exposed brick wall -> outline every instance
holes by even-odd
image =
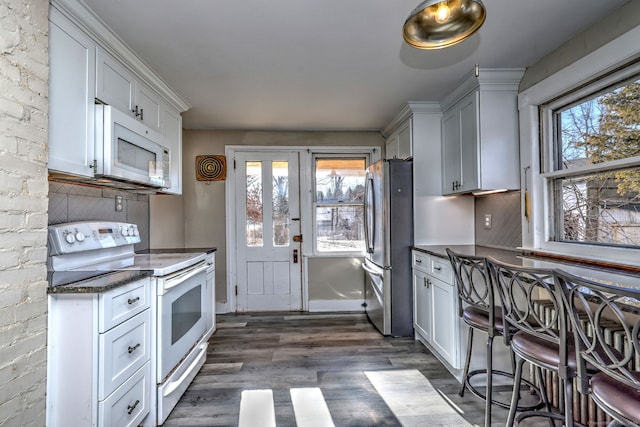
[[[48,0],[4,0],[0,5],[0,426],[45,426],[46,353],[47,331],[46,254],[48,188],[47,176],[48,70]]]

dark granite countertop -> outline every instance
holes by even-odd
[[[47,294],[94,293],[100,293],[125,285],[152,275],[154,270],[125,270],[109,272],[99,271],[48,272],[49,285],[47,289]]]
[[[559,269],[581,277],[611,285],[630,288],[640,288],[640,276],[637,272],[622,268],[618,269],[614,267],[600,266],[577,260],[564,260],[518,249],[502,249],[473,245],[413,245],[412,249],[443,258],[447,258],[446,247],[453,251],[465,255],[470,255],[495,258],[497,261],[513,265],[551,269]]]
[[[151,254],[174,253],[198,253],[203,252],[209,254],[217,251],[217,247],[209,247],[205,248],[170,248],[154,249],[150,249],[142,250],[135,253],[142,254]]]
[[[464,255],[487,257],[495,258],[498,261],[514,265],[522,265],[522,251],[517,249],[510,250],[506,249],[499,249],[475,245],[414,245],[413,249],[446,259],[447,258],[446,247],[457,253]]]

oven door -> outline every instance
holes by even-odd
[[[158,327],[157,384],[162,383],[171,372],[196,344],[205,333],[207,325],[206,313],[208,312],[206,296],[206,271],[208,266],[204,261],[193,266],[169,275],[158,278]]]

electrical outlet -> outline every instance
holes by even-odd
[[[122,212],[123,210],[123,196],[119,195],[115,196],[115,211],[118,212]]]
[[[485,214],[484,217],[484,228],[487,229],[491,229],[492,227],[492,218],[491,214]]]

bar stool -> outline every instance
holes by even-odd
[[[509,344],[517,359],[512,398],[506,426],[512,426],[514,421],[519,422],[526,418],[543,416],[549,418],[553,426],[552,418],[563,421],[566,427],[574,426],[573,415],[573,381],[576,363],[575,356],[569,356],[566,322],[562,304],[554,290],[554,276],[552,270],[529,268],[505,264],[489,258],[487,262],[501,301],[504,321],[511,326],[504,328],[505,342]],[[547,412],[533,410],[522,412],[516,417],[520,386],[524,361],[536,368],[539,381],[538,390]],[[546,386],[542,369],[556,373],[564,394],[564,401],[561,396],[559,407],[564,411],[559,414],[553,411],[546,394]]]
[[[491,407],[492,403],[508,410],[509,405],[493,399],[492,394],[493,382],[492,378],[494,374],[513,378],[513,373],[493,369],[493,354],[492,347],[494,338],[503,335],[504,325],[501,308],[495,305],[494,290],[487,263],[486,258],[482,257],[465,255],[454,252],[447,248],[446,250],[455,274],[459,307],[459,315],[469,327],[467,350],[462,383],[459,395],[463,396],[466,388],[479,398],[485,399],[485,426],[489,427],[491,423]],[[487,333],[487,353],[486,368],[469,372],[474,330],[479,330]],[[486,394],[484,395],[471,384],[470,380],[474,375],[486,373]]]
[[[640,426],[640,335],[640,289],[625,288],[598,283],[558,270],[554,270],[557,292],[562,301],[574,332],[577,363],[578,392],[588,394],[599,407],[617,422],[609,425]],[[616,323],[618,331],[616,340],[624,344],[617,348],[607,331],[612,321]],[[591,374],[592,369],[598,373]]]

